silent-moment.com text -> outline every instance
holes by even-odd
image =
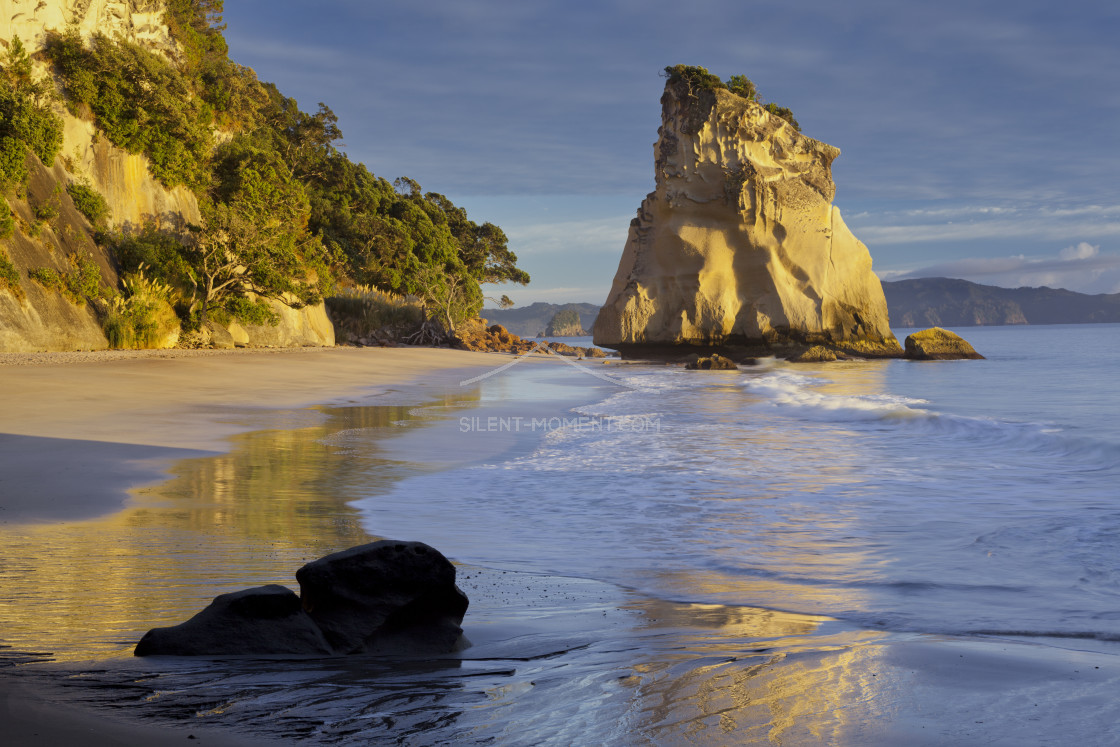
[[[493,416],[484,417],[474,416],[464,416],[459,419],[459,432],[464,433],[493,432],[546,432],[566,429],[596,432],[618,433],[623,432],[661,432],[661,420],[659,416],[612,416],[600,417],[586,416],[564,417],[531,417],[511,416],[507,417]]]

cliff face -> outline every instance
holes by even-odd
[[[38,222],[31,206],[43,204],[51,198],[55,185],[65,183],[66,173],[60,164],[47,170],[32,153],[28,157],[29,175],[26,199],[7,198],[17,225],[11,237],[2,242],[3,248],[16,268],[22,270],[19,296],[0,286],[0,352],[27,352],[103,349],[109,346],[96,314],[89,304],[70,300],[56,290],[46,288],[27,277],[27,270],[46,268],[65,273],[75,271],[68,257],[77,254],[88,257],[97,265],[103,286],[115,287],[118,279],[109,255],[92,241],[88,224],[66,195],[59,200],[59,217],[47,222]]]
[[[864,355],[898,355],[902,352],[888,325],[886,303],[867,248],[851,234],[832,202],[835,190],[830,167],[840,150],[807,137],[759,105],[724,90],[691,92],[685,82],[667,84],[662,101],[662,124],[655,147],[656,189],[646,197],[634,219],[610,294],[594,326],[594,343],[638,354],[674,346],[795,348],[817,343]]]
[[[101,330],[97,312],[90,304],[77,304],[29,279],[28,272],[47,266],[64,272],[73,270],[65,258],[75,252],[89,257],[101,267],[103,287],[116,288],[118,280],[111,257],[92,240],[93,228],[74,208],[65,187],[72,182],[85,180],[105,199],[110,211],[108,226],[128,232],[150,222],[173,228],[202,221],[195,195],[186,187],[166,188],[151,174],[147,157],[117,148],[88,121],[74,117],[59,105],[54,108],[63,121],[64,144],[55,164],[42,164],[30,153],[27,160],[31,174],[28,200],[9,194],[7,201],[19,219],[13,236],[1,243],[19,274],[22,298],[0,286],[0,352],[45,351],[106,348],[109,344]],[[0,0],[0,48],[17,35],[31,54],[43,48],[48,28],[62,31],[73,25],[85,38],[97,32],[140,44],[173,60],[178,51],[163,20],[163,3],[159,0]],[[335,337],[323,304],[295,310],[277,301],[268,302],[281,318],[279,327],[230,327],[239,344],[266,346],[333,346]],[[54,193],[59,195],[61,215],[36,230],[31,206],[45,203]],[[50,71],[38,61],[35,74],[42,76]]]
[[[98,31],[112,38],[120,37],[169,56],[174,55],[175,45],[162,19],[164,6],[157,0],[0,0],[0,38],[6,42],[17,35],[29,50],[42,49],[48,29],[63,30],[73,25],[84,38]]]

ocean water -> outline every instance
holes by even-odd
[[[770,360],[740,373],[691,372],[668,366],[616,366],[607,380],[567,369],[510,370],[480,383],[483,402],[501,400],[507,421],[460,417],[457,434],[464,444],[503,428],[522,431],[521,447],[479,463],[413,477],[355,502],[366,530],[378,536],[420,537],[460,561],[488,567],[597,579],[676,603],[743,605],[836,618],[870,630],[956,635],[995,635],[1109,641],[1120,639],[1120,325],[973,328],[961,331],[988,360],[943,362],[860,361],[801,366]],[[518,416],[516,403],[561,386],[588,386],[591,402],[549,422]]]
[[[915,744],[1120,744],[1120,645],[1120,325],[962,329],[986,360],[950,362],[854,361],[802,366],[771,360],[737,372],[689,372],[677,366],[495,357],[496,368],[432,390],[393,389],[344,406],[224,414],[255,429],[232,439],[229,453],[180,461],[168,483],[143,489],[125,510],[99,519],[58,524],[0,526],[0,676],[27,677],[59,698],[189,731],[195,723],[306,744]],[[298,660],[131,657],[132,647],[147,628],[186,620],[220,593],[265,583],[294,584],[293,570],[314,557],[382,537],[425,541],[457,562],[459,584],[472,601],[463,625],[474,646],[440,660],[404,661],[362,657]]]

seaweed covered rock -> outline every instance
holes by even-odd
[[[938,327],[934,327],[909,335],[905,340],[905,354],[907,358],[918,360],[946,360],[969,359],[984,359],[967,341],[950,331]]]
[[[220,595],[213,600],[210,605],[188,620],[178,625],[149,630],[134,649],[137,656],[158,655],[272,655],[283,654],[326,655],[332,653],[321,631],[302,608],[300,598],[288,588],[278,585],[268,585]]]

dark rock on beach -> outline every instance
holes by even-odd
[[[424,543],[384,540],[344,550],[309,563],[295,573],[301,589],[301,597],[283,586],[270,585],[219,595],[209,606],[182,624],[149,630],[135,647],[135,655],[223,656],[228,655],[305,655],[316,656],[363,653],[386,655],[430,655],[447,653],[468,646],[460,628],[469,600],[455,584],[455,568],[442,554]]]
[[[149,630],[134,649],[137,656],[156,655],[272,655],[283,654],[328,655],[331,651],[321,631],[302,608],[300,598],[288,588],[278,585],[268,585],[220,595],[206,608],[185,622],[175,626]]]
[[[337,653],[439,653],[454,650],[462,635],[461,623],[469,601],[455,584],[455,568],[442,554],[424,543],[385,540],[338,552],[307,564],[297,572],[304,607]]]
[[[950,331],[938,327],[934,327],[909,335],[905,340],[905,356],[910,359],[919,360],[939,360],[984,359],[967,341]]]

